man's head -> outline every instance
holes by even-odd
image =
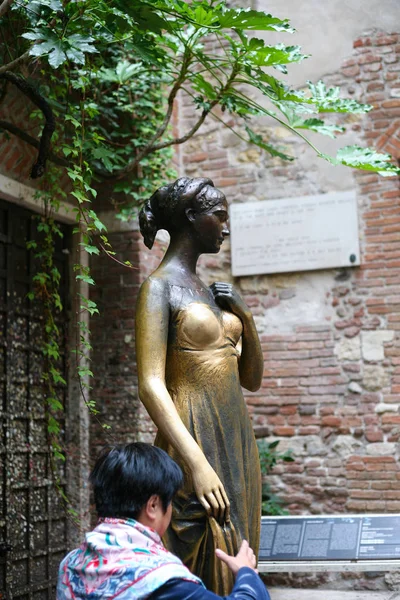
[[[152,527],[162,536],[169,523],[171,511],[170,505],[173,497],[183,483],[183,476],[180,468],[162,449],[143,443],[134,443],[125,445],[114,446],[103,451],[97,460],[90,476],[90,481],[93,485],[96,508],[99,517],[133,518],[144,524]]]

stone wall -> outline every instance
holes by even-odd
[[[400,508],[400,469],[399,465],[400,411],[400,223],[398,178],[383,178],[378,175],[322,164],[304,143],[279,126],[261,121],[257,130],[299,158],[290,165],[246,145],[231,132],[210,121],[203,131],[188,143],[182,151],[183,174],[210,177],[226,193],[229,203],[273,199],[351,189],[357,191],[362,266],[331,270],[234,278],[234,282],[251,308],[261,337],[265,362],[262,389],[245,395],[255,427],[266,434],[269,441],[280,439],[280,449],[292,448],[296,462],[277,466],[270,479],[273,489],[284,501],[291,514],[312,514],[372,512],[398,512]],[[352,115],[339,119],[349,131],[336,141],[322,142],[324,151],[334,153],[336,147],[352,143],[368,145],[392,154],[395,160],[400,158],[400,37],[396,34],[379,31],[372,31],[354,40],[353,51],[334,71],[324,77],[325,82],[342,87],[344,94],[374,105],[374,111],[366,116]],[[221,255],[202,258],[201,275],[209,283],[217,279],[231,281],[229,244],[224,245]],[[383,577],[371,578],[354,575],[343,579],[340,585],[375,589],[385,585]],[[180,98],[181,131],[187,129],[193,114],[185,98]],[[326,575],[313,579],[321,585],[330,578]],[[300,585],[299,578],[292,577],[291,584]],[[225,115],[220,116],[233,125]]]
[[[164,239],[161,235],[151,251],[145,247],[138,230],[126,230],[110,232],[108,237],[119,262],[114,261],[103,254],[92,259],[92,275],[97,284],[91,288],[91,298],[97,303],[100,314],[91,319],[92,347],[92,369],[94,373],[94,387],[91,393],[99,413],[96,418],[91,417],[91,456],[95,456],[103,445],[111,443],[128,443],[134,441],[153,442],[155,429],[138,397],[137,390],[137,375],[135,353],[135,319],[136,301],[141,282],[158,266],[166,247]],[[131,268],[121,264],[125,261],[129,261],[133,264]],[[111,425],[111,430],[103,429],[102,424]]]

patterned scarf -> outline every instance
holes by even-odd
[[[138,600],[146,598],[171,579],[177,578],[192,581],[201,585],[201,580],[192,574],[183,564],[180,559],[165,549],[159,536],[154,530],[132,519],[105,518],[100,520],[96,528],[85,536],[85,541],[79,549],[74,550],[66,556],[60,565],[56,600],[109,600],[117,598],[121,600]]]

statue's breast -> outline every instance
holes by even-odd
[[[230,312],[222,311],[222,316],[223,326],[225,333],[226,337],[230,339],[233,344],[236,345],[241,337],[243,329],[242,323],[239,317]]]
[[[223,311],[214,311],[209,305],[198,302],[194,302],[189,304],[184,308],[179,311],[176,317],[176,341],[179,346],[186,349],[199,350],[208,350],[220,348],[228,343],[236,345],[240,337],[242,330],[242,325],[240,319],[231,313]]]
[[[176,321],[176,335],[179,346],[189,349],[204,350],[214,346],[218,346],[221,338],[222,330],[221,324],[217,316],[210,307],[202,303],[194,302],[179,311]]]

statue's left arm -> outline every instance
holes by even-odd
[[[230,283],[217,282],[209,286],[218,305],[225,310],[229,310],[241,319],[243,327],[242,340],[242,349],[239,361],[239,372],[241,385],[250,391],[257,391],[261,385],[264,365],[262,351],[260,342],[252,314],[246,304]]]

